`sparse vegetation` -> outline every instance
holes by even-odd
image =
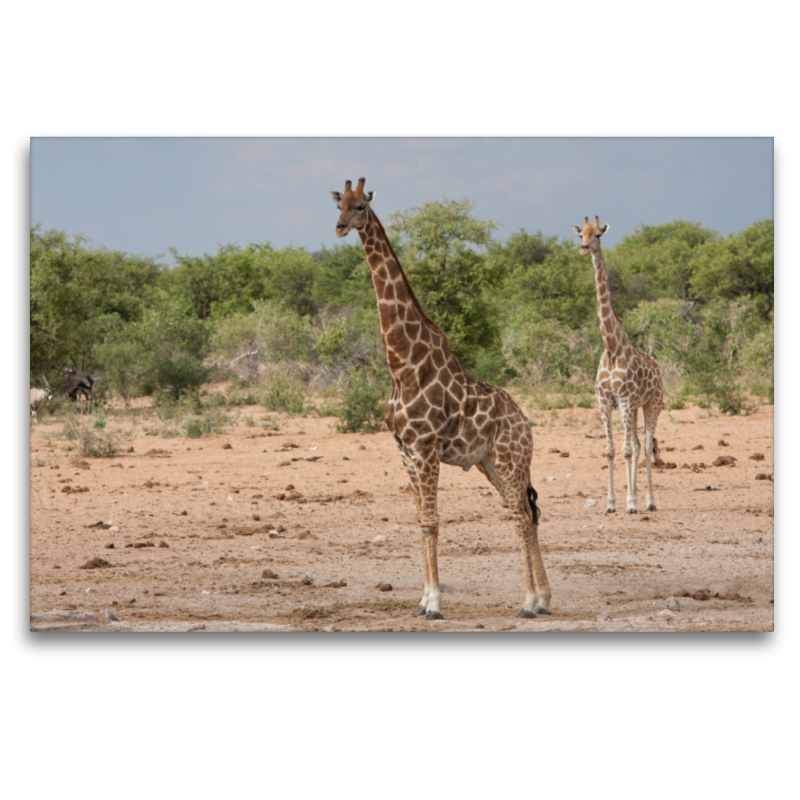
[[[269,243],[222,247],[217,254],[198,257],[174,254],[178,265],[169,270],[155,261],[90,247],[84,238],[31,228],[31,383],[72,363],[102,377],[97,394],[120,398],[128,408],[135,398],[151,394],[164,408],[164,435],[182,435],[208,428],[204,423],[167,419],[169,405],[196,396],[206,380],[233,380],[220,402],[228,407],[259,404],[276,412],[300,414],[308,407],[308,395],[322,395],[339,418],[341,431],[378,429],[389,382],[370,273],[359,244],[343,244],[312,255],[300,248],[273,249]],[[501,242],[495,239],[496,222],[475,218],[473,202],[440,200],[386,217],[386,227],[422,306],[447,334],[454,352],[476,377],[508,387],[515,396],[530,394],[535,408],[593,408],[593,381],[602,346],[597,321],[591,265],[579,256],[575,241],[521,230]],[[724,238],[694,222],[676,221],[661,225],[641,225],[605,253],[614,305],[636,347],[655,356],[661,366],[669,408],[679,410],[692,402],[730,414],[751,413],[755,403],[774,401],[774,253],[772,220],[761,220],[739,233]],[[57,396],[41,413],[67,419],[75,410]],[[104,416],[95,414],[93,425],[103,431]]]

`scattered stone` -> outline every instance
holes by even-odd
[[[107,568],[113,566],[111,563],[106,560],[101,558],[95,557],[78,568],[81,569],[90,569]]]
[[[754,453],[748,458],[751,460],[757,461],[761,461],[765,459],[765,457],[763,453]]]
[[[698,601],[703,601],[707,600],[709,596],[708,593],[703,590],[698,590],[694,593],[693,598]]]
[[[229,450],[232,449],[232,445],[229,443],[225,443],[222,448],[223,449]]]
[[[111,526],[109,529],[110,531],[115,532],[119,532],[119,530],[120,530],[118,526]]]
[[[671,596],[666,599],[665,604],[665,608],[671,611],[678,612],[681,610],[680,604],[675,596]]]
[[[669,609],[665,608],[660,612],[658,616],[668,619],[677,619],[678,615],[673,611]]]
[[[324,585],[324,588],[342,588],[348,585],[346,580],[341,580],[339,581],[332,582]]]
[[[344,456],[343,455],[342,460],[348,461],[346,460],[351,460],[346,456]]]
[[[331,625],[326,627],[322,630],[325,632],[331,632],[331,633],[340,631],[341,630],[333,625]]]
[[[692,448],[692,450],[703,450],[704,448],[705,447],[701,444],[698,445]]]
[[[388,540],[388,536],[386,535],[378,535],[372,540],[375,542],[384,542]]]
[[[560,453],[560,450],[558,448],[552,447],[548,449],[548,454],[556,454]]]
[[[261,579],[277,579],[278,575],[274,571],[270,569],[264,569],[261,575]]]
[[[382,475],[387,477],[388,473],[384,468],[382,471]]]
[[[105,611],[105,618],[110,622],[117,622],[119,621],[107,608]]]
[[[278,531],[273,529],[274,530],[270,530],[268,534],[270,538],[282,538],[279,533]]]
[[[364,451],[362,450],[366,450],[366,447],[362,444],[360,444],[358,449]]]
[[[212,593],[205,589],[201,591],[201,595],[209,595]]]
[[[105,523],[101,521],[95,522],[97,523],[90,524],[85,527],[89,528],[93,528],[108,529],[111,527],[111,523]]]
[[[547,479],[549,481],[554,481],[556,478],[556,476],[547,476],[546,480]]]
[[[718,446],[722,446],[726,447],[729,446],[729,443],[724,440],[725,439],[720,439],[718,442]]]
[[[593,507],[597,505],[597,501],[593,499],[588,499],[583,507],[588,508]]]
[[[201,624],[194,626],[187,629],[187,632],[191,632],[200,631],[206,630],[206,625],[204,624]]]
[[[716,487],[711,487],[710,485],[702,488],[695,489],[692,491],[720,491],[720,489]]]
[[[253,513],[252,518],[254,521],[260,521],[260,519],[261,519],[259,514],[254,514]]]
[[[113,543],[108,543],[104,546],[105,548],[106,549],[115,549],[115,544]]]
[[[773,481],[774,483],[773,473],[768,474],[762,473],[760,473],[756,475],[755,479],[758,480],[766,480]]]
[[[382,583],[376,586],[381,592],[386,592],[391,591],[393,590],[393,586],[389,583]]]
[[[128,448],[127,447],[126,453],[133,453],[134,451],[134,447],[132,446]]]
[[[291,491],[295,490],[295,486],[294,485],[290,483],[285,488],[286,491]]]
[[[713,466],[734,466],[737,459],[735,457],[727,456],[720,456],[713,462]]]
[[[569,452],[565,451],[560,453],[560,457],[563,458],[569,458],[570,454]]]
[[[91,593],[95,593],[98,591],[94,588],[90,587],[85,590],[84,594],[87,595]]]
[[[597,622],[608,622],[613,621],[613,616],[607,611],[600,614],[597,618]]]
[[[158,547],[161,548],[169,548],[169,545],[165,540],[161,540],[159,543]]]

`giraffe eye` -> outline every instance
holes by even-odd
[[[364,210],[365,207],[362,203],[361,205],[357,206],[357,210],[361,211]]]

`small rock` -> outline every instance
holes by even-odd
[[[209,595],[212,593],[205,589],[201,591],[202,596],[203,595]]]
[[[387,477],[388,473],[384,468],[382,471],[382,475]]]
[[[546,480],[547,479],[549,481],[554,481],[556,478],[556,476],[547,476]]]
[[[755,479],[758,480],[766,480],[773,481],[773,473],[768,474],[762,473],[760,473],[756,475]]]
[[[724,440],[725,439],[720,439],[718,442],[718,446],[725,446],[725,447],[729,446],[729,443]]]
[[[115,549],[115,544],[113,543],[109,543],[104,546],[106,550],[107,549]]]
[[[261,579],[277,579],[278,575],[274,571],[270,569],[264,569],[261,575]]]
[[[673,611],[667,608],[660,611],[658,616],[668,619],[677,619],[677,614]]]
[[[295,490],[295,486],[294,485],[290,483],[285,488],[286,491],[291,491]]]
[[[322,630],[325,632],[331,632],[331,633],[340,631],[341,630],[333,625],[331,625],[326,627]]]
[[[558,448],[552,447],[548,450],[548,454],[557,454],[561,452]]]
[[[361,450],[366,450],[366,447],[362,444],[360,444],[358,449]]]
[[[110,622],[117,622],[119,621],[107,608],[105,611],[105,618]]]
[[[765,459],[765,457],[763,453],[754,453],[748,458],[751,460],[757,461],[761,461]]]
[[[588,508],[595,506],[598,503],[593,499],[588,499],[583,507]]]
[[[382,592],[386,592],[391,591],[393,590],[393,586],[389,583],[382,583],[377,586],[378,589]]]
[[[378,535],[372,540],[375,542],[384,542],[388,540],[388,536],[386,535]]]
[[[113,526],[108,529],[112,531],[113,532],[119,532],[120,528],[117,526]]]
[[[161,548],[169,548],[169,545],[165,540],[161,540],[159,543],[158,547]]]
[[[269,534],[268,534],[270,538],[280,538],[278,531],[273,529],[269,531]]]
[[[226,449],[227,450],[232,449],[232,445],[229,443],[227,443],[223,445],[222,449]]]
[[[84,564],[77,568],[82,569],[90,569],[107,568],[112,566],[112,564],[106,560],[97,557],[88,561]]]
[[[186,510],[184,510],[180,512],[180,515],[185,516],[189,515],[188,514]],[[192,495],[195,496],[197,495]]]
[[[570,454],[569,452],[565,451],[560,453],[560,457],[563,458],[569,458]]]
[[[698,601],[703,601],[707,600],[709,595],[703,590],[698,590],[694,593],[693,598]]]
[[[666,609],[671,611],[678,612],[681,610],[680,604],[676,597],[671,596],[666,599],[665,604]]]
[[[613,616],[607,611],[601,613],[597,618],[597,622],[608,622],[613,620]]]
[[[258,514],[253,514],[251,518],[255,521],[260,521],[260,515]]]
[[[85,593],[83,594],[87,595],[90,593],[96,593],[97,591],[96,589],[89,587],[85,590]]]

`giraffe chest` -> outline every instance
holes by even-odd
[[[655,359],[647,359],[638,353],[620,358],[612,358],[606,350],[601,358],[596,381],[596,391],[617,406],[621,401],[639,407],[646,404],[654,397],[661,384],[660,375]]]
[[[388,428],[409,451],[436,451],[441,462],[466,468],[486,458],[496,431],[496,423],[492,399],[466,390],[462,386],[444,387],[439,384],[428,387],[423,391],[415,392],[396,387],[386,407],[384,418]]]

